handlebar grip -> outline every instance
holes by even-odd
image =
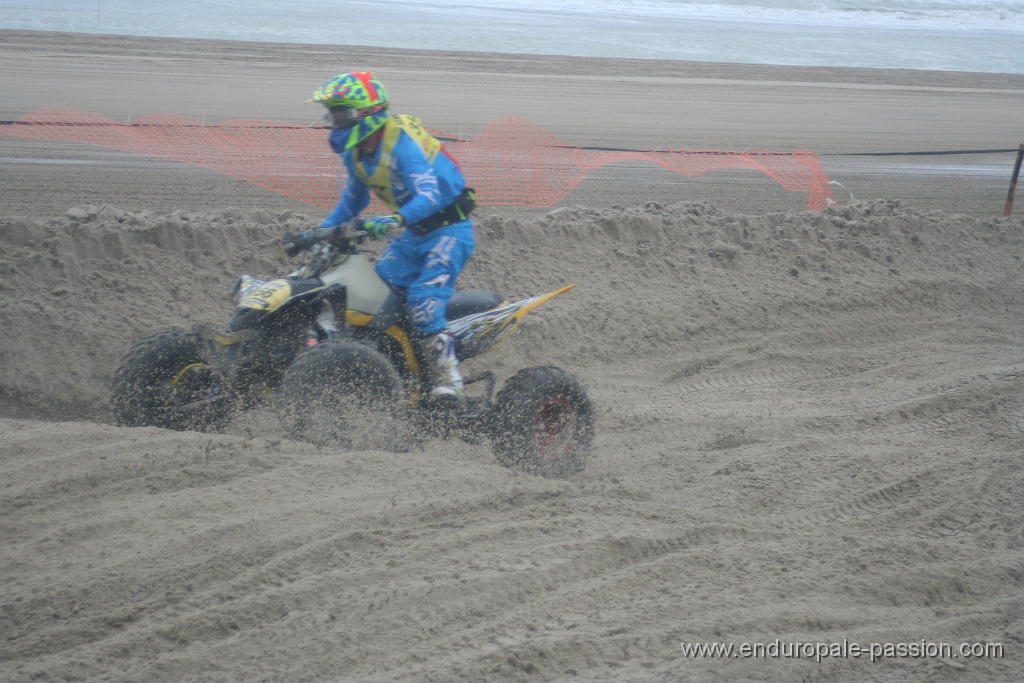
[[[298,234],[287,232],[282,236],[282,247],[288,257],[293,257],[302,251],[308,249],[318,242],[328,239],[332,237],[336,229],[334,226],[329,228],[319,228],[309,231],[304,231]]]
[[[329,239],[334,236],[339,226],[333,226],[326,228],[317,228],[310,233],[310,246],[315,243]]]
[[[289,257],[294,257],[301,251],[309,246],[309,232],[298,233],[297,235],[289,231],[282,236],[282,247],[285,253]]]
[[[348,226],[335,226],[323,228],[318,228],[296,234],[289,231],[282,236],[282,247],[287,256],[294,257],[304,250],[311,248],[316,243],[332,239],[339,238],[354,240],[358,243],[362,242],[368,235],[363,228],[363,222],[355,218]]]

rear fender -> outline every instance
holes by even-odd
[[[516,329],[525,315],[550,299],[569,291],[576,286],[571,284],[552,292],[511,303],[480,313],[469,315],[449,322],[448,327],[456,342],[456,354],[463,360],[480,355],[495,348]]]

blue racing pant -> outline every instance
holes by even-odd
[[[421,336],[435,335],[447,327],[446,306],[455,290],[456,280],[475,249],[475,238],[471,221],[467,220],[436,230],[418,238],[410,229],[405,231],[387,246],[376,263],[375,269],[382,279],[394,286],[405,288],[414,332]]]

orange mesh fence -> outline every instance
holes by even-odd
[[[95,113],[65,108],[39,109],[0,127],[0,134],[15,138],[77,142],[170,159],[214,170],[320,207],[331,207],[337,202],[339,183],[345,180],[339,157],[329,150],[326,130],[255,119],[235,120],[206,125],[194,119],[159,113],[125,124]],[[829,182],[816,154],[806,151],[781,152],[766,150],[735,152],[679,150],[626,150],[592,149],[564,145],[551,133],[521,118],[509,116],[497,119],[483,128],[472,140],[459,139],[436,130],[431,130],[459,163],[482,204],[545,207],[559,203],[593,171],[605,165],[627,161],[647,161],[688,177],[725,169],[751,169],[767,175],[788,191],[808,193],[807,209],[823,209],[832,199]]]

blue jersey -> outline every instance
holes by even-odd
[[[393,198],[395,204],[391,208],[401,214],[406,225],[413,225],[451,205],[467,185],[457,163],[442,150],[436,153],[432,162],[422,146],[405,130],[401,130],[392,148],[388,149],[382,143],[373,154],[359,159],[356,148],[340,152],[348,174],[348,179],[338,204],[321,225],[329,227],[350,221],[369,205],[371,188],[385,204],[390,204],[389,198]],[[355,164],[362,163],[367,176],[374,176],[382,157],[387,159],[389,188],[372,188],[359,178]],[[333,149],[338,153],[348,136],[348,131],[333,129],[330,139]]]

